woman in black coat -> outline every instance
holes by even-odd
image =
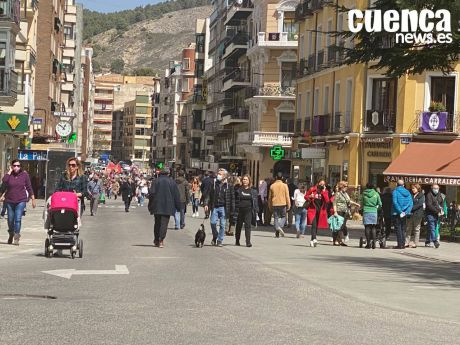
[[[251,240],[251,225],[255,224],[256,216],[258,212],[258,191],[251,187],[252,182],[249,175],[244,175],[241,180],[242,184],[235,192],[235,209],[237,213],[236,222],[236,231],[235,235],[236,241],[236,246],[240,246],[240,240],[242,227],[244,222],[245,227],[246,247],[252,247]]]
[[[120,191],[122,195],[122,200],[124,201],[125,207],[125,212],[129,212],[130,205],[133,197],[135,195],[136,187],[135,183],[130,178],[124,180],[121,186]]]

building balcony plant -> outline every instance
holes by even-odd
[[[455,118],[454,114],[449,114],[446,110],[445,105],[441,102],[431,102],[429,107],[429,111],[425,111],[420,113],[418,117],[419,129],[419,133],[452,133],[458,131],[458,125],[455,124]]]

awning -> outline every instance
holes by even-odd
[[[425,143],[413,142],[409,144],[403,153],[396,158],[384,172],[386,177],[386,181],[395,182],[400,178],[409,183],[429,184],[450,185],[460,186],[460,140],[455,140],[449,143]]]

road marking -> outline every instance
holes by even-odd
[[[72,275],[126,275],[130,273],[126,265],[115,265],[115,270],[84,270],[66,269],[46,271],[42,271],[42,273],[48,274],[56,276],[67,279],[71,279]]]

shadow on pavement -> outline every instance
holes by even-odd
[[[309,257],[308,260],[318,260],[324,262],[330,262],[339,263],[342,265],[353,265],[357,267],[367,266],[374,269],[375,273],[386,271],[397,273],[409,278],[416,278],[419,282],[441,287],[445,287],[460,288],[460,265],[452,263],[447,263],[431,262],[428,260],[407,261],[396,258],[380,258],[366,257],[344,256],[316,256],[314,257]]]

